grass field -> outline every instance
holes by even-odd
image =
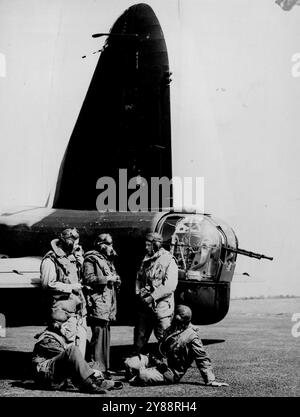
[[[291,319],[294,313],[300,313],[300,298],[280,299],[232,300],[229,313],[225,319],[218,324],[201,327],[203,341],[210,356],[218,379],[229,383],[229,387],[215,388],[205,387],[197,368],[193,365],[179,384],[167,386],[140,388],[129,386],[126,382],[122,390],[109,393],[103,397],[146,397],[151,396],[158,397],[217,397],[300,397],[300,337],[293,337],[291,330],[294,323]],[[35,334],[43,328],[30,326],[7,329],[7,338],[0,338],[0,396],[79,396],[84,395],[77,392],[42,391],[37,389],[30,377],[30,353],[33,347]],[[116,360],[124,356],[132,342],[132,327],[112,327],[112,360]],[[119,374],[116,378],[123,380],[123,376]]]

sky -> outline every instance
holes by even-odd
[[[284,11],[272,0],[152,0],[147,2],[157,15],[165,35],[172,74],[171,97],[173,175],[199,177],[204,177],[205,191],[205,211],[225,220],[236,231],[240,247],[273,256],[273,262],[239,257],[232,289],[232,296],[241,296],[291,294],[300,295],[299,219],[300,205],[300,119],[298,113],[300,98],[300,43],[300,7],[296,5],[291,11]],[[99,56],[92,52],[101,48],[104,40],[91,38],[93,33],[109,31],[113,23],[128,6],[139,2],[124,0],[0,0],[0,209],[21,205],[44,206],[54,188],[60,163],[82,104]]]

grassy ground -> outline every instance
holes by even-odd
[[[292,336],[291,330],[294,323],[291,320],[293,313],[300,313],[300,298],[283,299],[232,300],[229,313],[223,321],[217,324],[201,327],[203,340],[213,362],[215,373],[218,379],[229,383],[230,387],[214,388],[205,387],[197,368],[193,365],[179,384],[167,386],[140,388],[130,386],[126,383],[123,390],[110,393],[103,397],[146,397],[150,396],[159,397],[181,397],[185,396],[206,397],[262,397],[300,397],[300,337],[296,338]],[[0,396],[82,396],[76,391],[72,392],[44,391],[38,390],[30,378],[29,361],[34,341],[33,336],[43,328],[31,326],[8,329],[6,338],[0,339]],[[132,341],[132,327],[112,327],[112,355],[116,364],[122,356],[126,356],[126,352]],[[122,374],[116,377],[122,380]]]

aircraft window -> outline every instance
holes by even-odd
[[[162,234],[165,249],[170,250],[171,250],[172,237],[175,231],[176,223],[177,225],[178,221],[182,219],[182,216],[176,215],[172,215],[167,217],[164,221],[162,226],[160,230],[161,236]]]
[[[165,244],[165,248],[171,251],[176,258],[178,263],[180,279],[205,280],[217,279],[220,263],[221,241],[220,235],[216,227],[205,216],[199,215],[189,215],[187,216],[171,216],[166,219],[161,229],[161,233]]]

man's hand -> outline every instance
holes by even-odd
[[[72,289],[76,290],[80,290],[82,287],[83,286],[79,283],[73,283],[75,284],[70,284],[72,285]]]
[[[121,279],[119,275],[116,275],[115,288],[118,289],[120,288],[121,284]]]
[[[107,281],[115,283],[117,280],[116,276],[114,275],[110,275],[107,277]]]
[[[78,295],[81,289],[82,289],[82,285],[79,283],[73,283],[75,284],[71,284],[72,292],[77,295]]]
[[[139,292],[139,296],[142,298],[146,297],[146,296],[150,295],[150,291],[149,290],[145,288],[141,288]]]
[[[226,383],[222,382],[213,381],[211,382],[210,382],[206,384],[208,386],[217,387],[226,386],[230,386]]]
[[[150,295],[144,298],[142,298],[142,300],[146,305],[150,305],[153,301],[153,297]]]

